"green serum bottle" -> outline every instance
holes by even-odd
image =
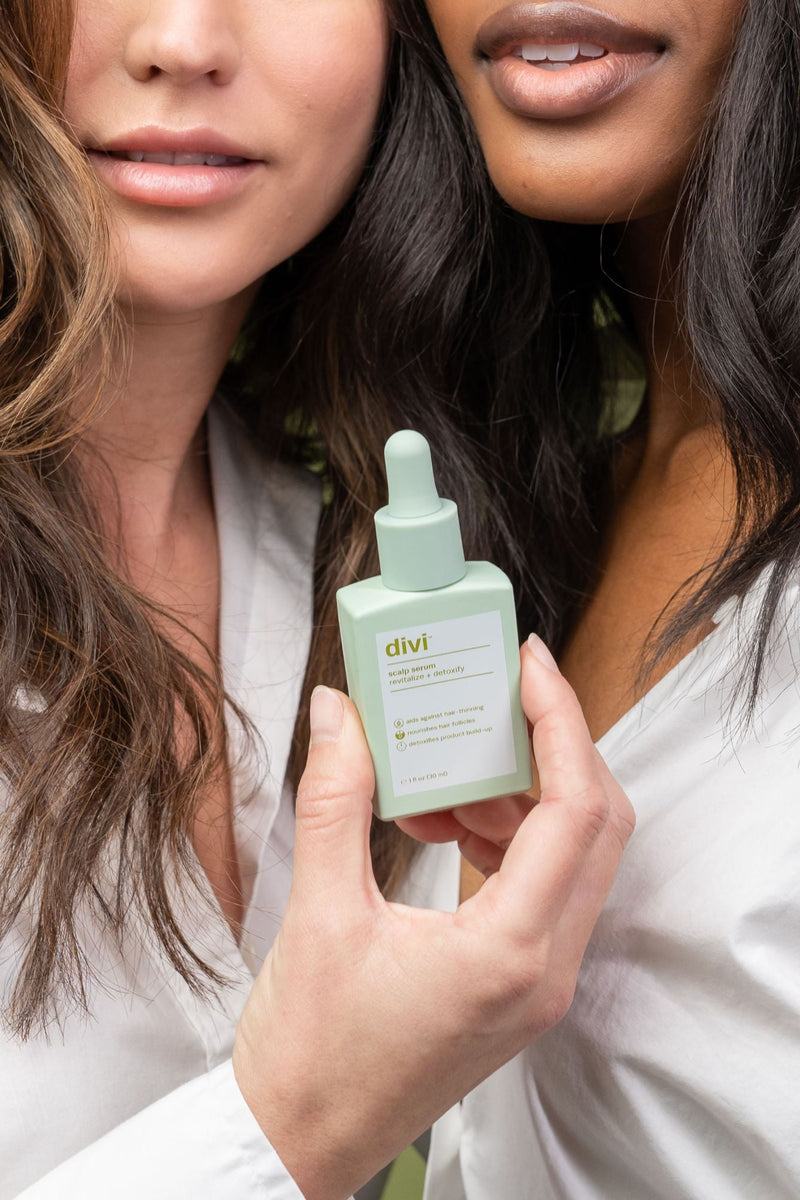
[[[385,450],[390,503],[375,515],[381,575],[340,589],[336,599],[350,695],[361,716],[376,771],[375,811],[381,819],[390,820],[527,790],[532,784],[527,726],[519,698],[519,645],[512,585],[502,570],[487,562],[465,562],[457,508],[452,501],[438,497],[428,443],[419,433],[407,429],[391,436]]]

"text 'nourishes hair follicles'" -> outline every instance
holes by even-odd
[[[428,442],[415,431],[403,430],[390,437],[385,452],[390,501],[375,517],[382,575],[342,588],[336,597],[350,694],[361,716],[376,771],[375,811],[382,819],[389,820],[527,790],[532,782],[527,728],[519,697],[519,650],[513,591],[506,575],[491,563],[465,561],[456,505],[437,494]]]

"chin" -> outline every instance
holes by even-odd
[[[608,164],[555,165],[552,160],[544,171],[527,160],[515,163],[508,157],[488,164],[491,178],[496,189],[509,206],[524,215],[538,220],[580,225],[597,225],[616,224],[648,218],[674,209],[678,190],[675,186],[661,186],[649,193],[643,181],[647,173],[631,171],[629,165],[624,175],[615,175],[608,170]]]
[[[183,219],[176,220],[174,212],[147,214],[149,220],[114,222],[112,228],[118,271],[118,296],[120,303],[152,316],[178,317],[215,308],[246,291],[272,267],[275,247],[263,248],[263,237],[249,229],[242,232],[229,223],[229,228],[220,230],[219,223],[206,221],[203,214],[189,212]]]
[[[240,246],[215,247],[210,238],[203,244],[196,239],[187,242],[175,237],[171,246],[159,246],[156,253],[150,246],[135,246],[128,240],[117,257],[119,264],[117,293],[120,303],[154,319],[187,316],[215,309],[253,288],[273,264],[271,260],[262,263],[250,244],[245,254]]]
[[[171,277],[165,271],[158,280],[128,276],[119,286],[118,297],[122,305],[144,316],[150,314],[153,319],[168,320],[172,318],[188,317],[215,309],[229,302],[234,298],[248,291],[256,281],[249,277],[238,282],[228,281],[227,286],[220,287],[220,279],[207,276],[189,276],[185,273]]]

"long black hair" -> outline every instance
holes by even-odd
[[[724,598],[742,593],[768,564],[774,564],[763,598],[757,633],[747,650],[748,694],[752,710],[779,599],[800,557],[800,6],[797,0],[760,0],[743,11],[734,50],[687,175],[678,209],[686,232],[676,288],[684,330],[704,392],[713,397],[738,484],[735,530],[712,571],[682,588],[676,615],[653,638],[656,658],[713,615]],[[501,199],[467,185],[449,214],[455,228],[467,226],[476,197],[491,231],[487,259],[472,264],[484,287],[480,326],[472,352],[494,355],[492,363],[472,368],[470,381],[486,391],[495,427],[526,409],[528,429],[521,435],[517,421],[506,427],[520,441],[516,456],[508,444],[501,449],[515,493],[525,496],[529,510],[516,527],[525,538],[528,579],[522,591],[522,618],[558,648],[564,641],[594,581],[609,498],[610,468],[616,440],[601,417],[628,358],[620,347],[636,350],[632,323],[625,320],[625,295],[604,264],[602,229],[514,219]],[[481,170],[474,131],[465,123],[456,88],[421,0],[406,0],[400,16],[401,33],[436,79],[453,115],[446,154],[458,143],[464,171]]]

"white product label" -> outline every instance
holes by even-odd
[[[501,619],[498,610],[466,617],[377,634],[377,647],[393,785],[397,796],[460,785],[514,773],[517,769]]]

